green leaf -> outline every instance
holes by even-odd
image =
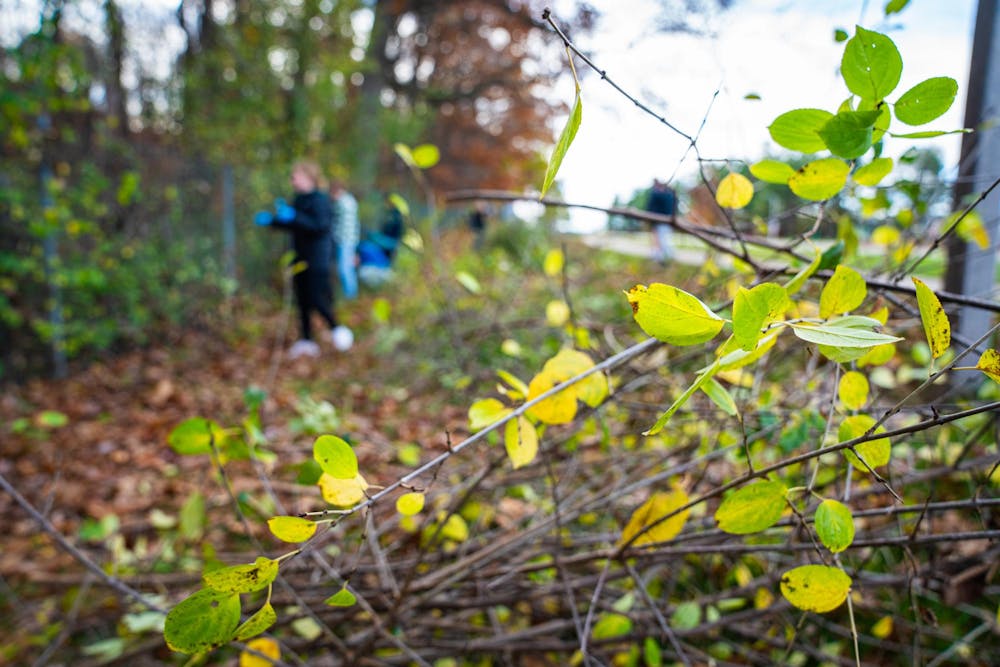
[[[396,502],[396,508],[399,513],[404,516],[412,516],[418,514],[424,507],[425,501],[425,497],[424,493],[418,492],[409,492],[400,496]]]
[[[763,283],[748,290],[741,287],[734,300],[733,309],[733,331],[736,341],[745,352],[753,351],[767,326],[783,317],[785,311],[792,305],[785,288],[775,283]]]
[[[687,601],[677,605],[671,616],[669,626],[676,630],[690,630],[697,627],[701,622],[702,614],[701,607],[697,601]]]
[[[440,161],[440,152],[437,146],[430,144],[422,144],[413,148],[412,153],[413,163],[420,169],[425,170],[434,166]]]
[[[793,569],[783,574],[780,583],[781,592],[788,602],[800,610],[824,613],[834,610],[846,600],[851,588],[851,578],[839,568],[821,565],[805,565]]]
[[[870,148],[873,142],[872,136],[873,128],[881,112],[877,110],[871,111],[842,111],[828,120],[818,132],[829,150],[834,154],[847,159],[853,159],[861,156]]]
[[[278,561],[263,557],[258,557],[253,564],[237,565],[214,570],[203,575],[203,582],[210,588],[221,593],[248,593],[264,589],[273,582],[278,573],[279,565]]]
[[[505,447],[514,469],[522,467],[529,464],[536,458],[538,450],[538,434],[532,423],[524,417],[519,417],[506,423],[505,430]]]
[[[786,496],[788,488],[778,481],[762,481],[745,486],[728,495],[720,505],[714,516],[719,528],[725,532],[732,534],[749,534],[762,531],[777,523],[787,506]]]
[[[818,270],[823,259],[823,254],[818,248],[814,247],[814,258],[811,263],[802,269],[784,286],[786,293],[789,297],[797,292],[816,271]]]
[[[843,375],[838,386],[838,396],[842,404],[847,408],[853,410],[861,409],[868,400],[869,384],[867,378],[862,374],[856,371],[849,371]]]
[[[471,405],[468,412],[469,426],[470,430],[475,432],[483,429],[510,414],[512,410],[506,406],[499,400],[495,398],[490,398],[477,401]],[[525,387],[525,396],[527,393],[527,387]]]
[[[666,424],[676,411],[685,404],[690,397],[711,379],[714,374],[718,372],[725,358],[716,359],[713,364],[702,371],[696,378],[693,384],[687,388],[659,418],[653,427],[643,433],[643,435],[654,435],[663,429]],[[738,352],[745,355],[754,353],[749,353],[739,350]]]
[[[887,175],[891,172],[894,163],[892,158],[875,158],[869,163],[857,169],[852,175],[852,179],[860,185],[867,186],[875,186]]]
[[[184,540],[193,542],[201,539],[204,533],[206,521],[205,498],[199,491],[193,491],[184,502],[179,512],[178,534]]]
[[[623,530],[618,545],[622,546],[629,544],[636,546],[670,541],[682,531],[689,515],[689,510],[683,510],[665,520],[660,520],[687,504],[689,499],[685,491],[678,487],[670,492],[656,492],[633,513]]]
[[[812,153],[826,149],[826,144],[819,135],[819,131],[834,114],[824,110],[811,108],[802,108],[783,113],[776,118],[769,127],[769,132],[773,140],[784,148],[805,153]]]
[[[845,457],[857,468],[861,470],[867,470],[866,463],[873,469],[887,464],[891,456],[891,444],[888,438],[879,438],[856,445],[854,449],[860,457],[864,459],[864,463],[849,449],[843,449]],[[845,418],[838,430],[838,437],[841,442],[852,440],[863,436],[875,426],[876,422],[870,415],[856,415]],[[880,426],[872,432],[878,434],[886,432],[884,427]]]
[[[840,28],[836,28],[834,32],[834,41],[837,43],[841,43],[845,42],[849,38],[849,34],[844,30]]]
[[[734,209],[741,209],[748,205],[752,199],[754,192],[753,184],[743,175],[736,173],[728,173],[720,182],[716,191],[716,200],[720,207]]]
[[[186,420],[174,428],[168,436],[168,443],[175,452],[182,455],[198,455],[211,453],[213,438],[217,446],[224,438],[224,434],[220,426],[212,421],[204,418],[196,417]]]
[[[636,285],[626,295],[632,307],[635,320],[647,334],[664,342],[679,346],[700,344],[712,339],[722,328],[725,321],[713,312],[703,303],[692,295],[675,287],[659,283],[654,283],[648,286]]]
[[[900,12],[909,4],[910,0],[888,0],[884,8],[884,12],[885,16],[889,16],[892,14]]]
[[[750,173],[759,180],[770,183],[785,185],[788,181],[795,171],[790,165],[773,159],[764,159],[754,164],[749,167]]]
[[[853,269],[844,265],[838,265],[833,275],[824,287],[820,299],[820,318],[826,318],[853,310],[862,304],[867,294],[867,286],[863,277]]]
[[[244,642],[251,638],[261,634],[277,622],[277,615],[270,602],[266,602],[260,609],[236,629],[233,639],[236,641]]]
[[[38,425],[47,429],[55,429],[66,425],[69,421],[67,416],[61,412],[50,410],[44,410],[36,418]]]
[[[663,667],[662,650],[654,637],[646,637],[643,646],[643,658],[646,667]]]
[[[900,79],[903,65],[898,49],[890,38],[882,34],[857,26],[855,36],[847,43],[841,63],[841,72],[849,90],[863,99],[881,101],[895,89]]]
[[[839,193],[846,183],[850,168],[848,164],[839,158],[825,158],[808,163],[801,168],[788,180],[788,185],[794,194],[802,198],[814,201],[827,199]]]
[[[790,324],[796,336],[803,340],[820,345],[825,345],[833,347],[858,348],[868,348],[903,340],[902,338],[879,333],[856,327],[842,327],[827,325]]]
[[[240,620],[241,609],[239,595],[234,593],[229,594],[206,588],[198,591],[177,604],[166,616],[164,628],[164,639],[171,650],[191,654],[200,653],[229,642],[233,637]]]
[[[402,196],[397,193],[391,193],[388,198],[390,203],[405,217],[410,217],[410,208],[407,200]]]
[[[394,151],[406,165],[412,168],[416,168],[416,163],[414,159],[412,151],[409,146],[402,143],[398,143],[394,144]]]
[[[957,129],[959,130],[943,131],[934,131],[932,130],[901,134],[893,133],[888,133],[893,137],[897,138],[914,139],[934,138],[951,134],[970,133],[974,130],[968,129]]]
[[[849,508],[836,500],[825,499],[816,510],[815,517],[815,528],[821,542],[833,553],[840,553],[853,543],[855,532],[853,517]]]
[[[324,602],[325,605],[336,607],[350,607],[357,603],[357,597],[345,586],[341,590],[327,598]]]
[[[710,377],[700,388],[717,406],[730,416],[737,416],[739,412],[737,405],[728,390],[714,378]]]
[[[330,435],[322,435],[314,441],[313,454],[314,458],[326,474],[338,479],[354,479],[359,473],[357,458],[351,446],[341,438]]]
[[[317,523],[304,517],[290,516],[276,516],[271,518],[267,521],[269,529],[273,535],[284,542],[297,543],[306,541],[314,535],[317,529]]]
[[[934,360],[945,354],[950,346],[951,329],[949,319],[936,295],[924,282],[915,277],[911,277],[916,289],[916,296],[923,329]]]
[[[544,197],[553,183],[564,157],[573,141],[580,126],[582,118],[582,101],[579,88],[577,86],[574,104],[567,122],[562,131],[548,163],[539,198]]]
[[[465,271],[457,271],[454,278],[469,292],[477,295],[482,293],[482,287],[478,280],[471,274]]]
[[[602,615],[594,625],[592,631],[592,635],[595,640],[610,639],[625,636],[631,632],[633,625],[631,619],[623,614],[610,613]]]
[[[898,120],[906,125],[915,126],[924,124],[934,120],[947,112],[954,102],[958,89],[958,83],[950,77],[933,77],[919,83],[904,93],[896,102],[894,106],[895,115]]]

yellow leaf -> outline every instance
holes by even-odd
[[[738,173],[729,173],[719,184],[716,193],[716,201],[722,207],[736,209],[742,208],[749,204],[754,194],[754,187],[750,180]]]
[[[911,277],[916,289],[916,295],[923,328],[932,354],[932,358],[937,359],[949,349],[951,332],[949,319],[936,295],[924,282],[915,277]]]
[[[457,542],[461,542],[467,540],[469,536],[468,526],[465,520],[459,514],[451,514],[446,519],[440,533],[443,538]]]
[[[981,249],[986,250],[990,245],[990,239],[983,222],[982,218],[978,212],[972,211],[959,221],[955,230],[959,237],[968,242],[974,243]],[[961,214],[956,212],[949,219],[946,224],[951,223]]]
[[[854,448],[864,460],[863,464],[853,452],[848,449],[843,450],[845,456],[855,467],[864,471],[868,470],[864,463],[873,468],[885,465],[889,462],[891,454],[891,444],[889,438],[879,438],[858,444]],[[843,442],[863,436],[877,423],[871,416],[862,414],[848,417],[841,424],[838,431],[839,440]],[[885,432],[884,427],[880,426],[873,432],[877,434]]]
[[[417,514],[423,509],[425,501],[425,497],[423,493],[417,492],[410,492],[400,496],[396,502],[396,508],[399,513],[404,516],[411,516]]]
[[[780,586],[782,594],[792,605],[801,610],[825,613],[836,609],[846,600],[851,588],[851,578],[839,568],[821,565],[805,565],[790,570],[781,577]]]
[[[274,661],[280,660],[281,655],[279,645],[275,640],[264,637],[260,637],[247,642],[247,647],[272,659],[269,660],[250,653],[246,651],[241,652],[239,659],[239,667],[271,667]]]
[[[569,387],[543,400],[529,409],[529,414],[536,419],[547,424],[565,424],[571,422],[575,416],[577,409],[577,395],[574,387]],[[550,372],[543,371],[534,377],[529,384],[528,401],[532,400],[564,381],[557,378]]]
[[[755,609],[764,609],[770,606],[774,600],[774,595],[767,589],[762,587],[757,589],[754,598],[754,605]]]
[[[515,400],[522,400],[528,395],[528,386],[522,380],[510,373],[501,369],[497,370],[497,374],[506,386],[498,385],[501,392]]]
[[[292,516],[276,516],[268,520],[268,526],[273,535],[282,541],[294,543],[306,541],[314,535],[318,525],[313,521],[302,517]]]
[[[854,410],[861,409],[867,401],[869,389],[869,384],[867,378],[862,374],[856,371],[851,371],[844,374],[839,383],[838,394],[840,400],[842,404],[849,409]]]
[[[536,457],[538,450],[538,437],[537,432],[529,420],[523,417],[518,417],[518,419],[509,421],[506,425],[505,434],[505,447],[514,469],[522,467],[532,462]]]
[[[560,275],[563,269],[564,263],[564,256],[561,249],[555,248],[549,250],[544,258],[543,267],[545,274],[551,277],[556,277]]]
[[[362,501],[365,497],[364,491],[368,488],[368,484],[363,477],[359,474],[352,479],[339,479],[324,473],[318,481],[322,496],[325,501],[336,507],[350,507]]]
[[[567,304],[561,300],[551,300],[546,307],[546,320],[548,325],[554,327],[559,327],[563,325],[569,320],[570,314],[570,310]]]
[[[885,616],[880,619],[872,626],[871,633],[874,636],[879,639],[886,639],[892,634],[893,628],[893,616]]]
[[[892,246],[899,242],[901,235],[898,229],[890,225],[881,225],[873,230],[871,236],[872,243],[886,247]]]
[[[867,287],[864,278],[854,270],[844,265],[838,265],[833,275],[822,290],[820,300],[820,318],[827,318],[853,310],[862,304],[867,294]]]
[[[981,356],[977,364],[976,368],[996,382],[1000,383],[1000,353],[995,349],[987,349]]]
[[[469,428],[473,431],[478,431],[503,418],[511,413],[511,409],[507,407],[500,401],[494,398],[489,398],[477,401],[470,406],[468,414],[469,420]]]
[[[690,511],[686,509],[663,521],[658,521],[688,503],[688,496],[682,489],[676,488],[670,492],[656,492],[634,512],[623,530],[619,545],[631,544],[632,546],[669,541],[682,531]]]

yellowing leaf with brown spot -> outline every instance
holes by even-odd
[[[359,474],[352,479],[339,479],[324,473],[318,481],[322,496],[326,502],[336,507],[350,507],[362,501],[365,497],[364,491],[368,488],[368,484],[363,477]]]
[[[951,329],[949,319],[936,295],[924,282],[915,277],[910,277],[915,285],[917,301],[923,327],[933,359],[937,359],[945,353],[950,345]]]
[[[679,346],[694,345],[706,342],[716,336],[725,324],[725,320],[718,316],[702,302],[692,295],[675,287],[659,283],[653,283],[648,286],[636,285],[627,294],[628,301],[632,306],[634,319],[647,334],[661,341]]]
[[[780,586],[782,594],[792,605],[801,610],[824,613],[834,610],[845,602],[851,589],[852,580],[847,574],[838,568],[822,565],[805,565],[790,570],[781,577]]]
[[[981,356],[975,368],[979,370],[996,382],[1000,383],[1000,353],[995,349],[987,349]]]
[[[506,424],[505,433],[505,447],[514,469],[520,468],[532,462],[538,454],[538,437],[537,432],[529,420],[523,417],[510,421]]]
[[[735,209],[743,208],[751,202],[754,192],[753,183],[743,175],[735,173],[729,173],[719,184],[716,193],[716,201],[721,207]]]
[[[690,511],[686,509],[663,521],[658,521],[688,503],[688,496],[682,489],[676,488],[670,492],[656,492],[634,512],[623,530],[619,545],[631,544],[633,546],[669,541],[682,531]]]
[[[280,660],[281,654],[279,645],[275,640],[265,637],[250,640],[247,644],[247,647],[271,659],[269,660],[245,651],[241,652],[239,659],[239,667],[271,667],[275,661]]]

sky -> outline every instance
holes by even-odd
[[[837,73],[844,46],[833,41],[834,29],[841,28],[853,36],[855,24],[890,35],[898,47],[904,63],[902,78],[890,101],[915,84],[931,76],[950,76],[959,82],[959,95],[948,114],[921,129],[958,129],[962,123],[977,0],[913,0],[903,12],[885,20],[882,10],[886,0],[736,0],[733,8],[707,18],[709,36],[657,33],[652,29],[657,3],[653,0],[593,0],[603,15],[599,28],[579,45],[612,80],[688,135],[694,136],[707,112],[707,119],[697,144],[703,157],[754,161],[766,154],[783,152],[770,138],[766,128],[781,112],[810,106],[834,111],[849,94]],[[558,174],[566,201],[608,207],[617,196],[626,201],[637,188],[647,187],[654,177],[669,178],[677,169],[680,182],[690,182],[697,166],[691,157],[680,163],[689,142],[641,111],[593,73],[582,79],[582,124]],[[605,226],[605,215],[573,209],[570,229],[585,232]],[[939,147],[944,153],[946,166],[957,163],[961,135],[953,135],[917,145]],[[916,142],[887,138],[886,155],[896,156]],[[572,83],[567,81],[560,92],[569,105],[573,100]],[[752,92],[761,100],[745,99]],[[709,110],[716,89],[720,92]],[[587,67],[577,59],[577,68]]]

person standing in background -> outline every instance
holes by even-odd
[[[330,281],[331,244],[330,235],[332,221],[331,204],[325,192],[321,191],[322,175],[318,165],[308,161],[298,161],[293,166],[290,179],[295,198],[290,206],[284,199],[276,199],[274,211],[259,211],[253,221],[258,225],[281,229],[290,232],[296,262],[305,262],[305,269],[293,275],[294,289],[299,313],[300,339],[291,346],[288,353],[289,358],[318,357],[320,350],[319,345],[312,339],[311,316],[313,311],[317,311],[330,327],[332,344],[340,351],[348,350],[353,343],[353,333],[346,327],[339,324],[334,313],[334,302]]]
[[[333,223],[332,238],[336,254],[337,272],[342,294],[348,300],[356,299],[358,295],[357,260],[357,249],[360,238],[360,226],[357,201],[339,178],[331,183],[330,191],[333,207]]]
[[[658,214],[669,218],[671,223],[676,221],[676,194],[665,182],[655,178],[652,187],[649,192],[645,208],[647,212]],[[671,225],[664,222],[657,222],[652,225],[654,248],[653,258],[661,264],[665,264],[672,258],[674,250],[672,240],[673,231]]]

